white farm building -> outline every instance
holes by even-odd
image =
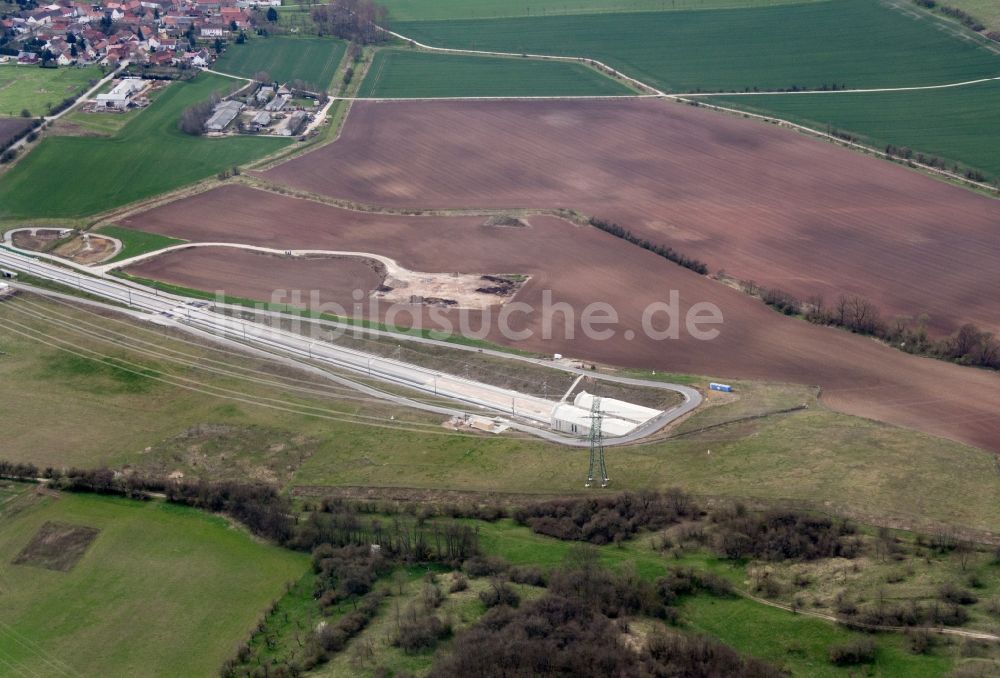
[[[116,110],[123,110],[127,109],[131,102],[133,96],[145,87],[141,78],[123,78],[119,82],[111,91],[106,93],[97,95],[96,100],[99,107],[108,108]]]
[[[205,124],[205,129],[210,132],[221,132],[233,122],[242,110],[243,106],[239,101],[230,100],[221,102],[216,105],[212,115]]]

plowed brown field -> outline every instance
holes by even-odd
[[[401,217],[352,212],[232,185],[176,202],[127,219],[124,225],[195,241],[236,241],[281,248],[317,248],[375,252],[395,259],[412,270],[473,273],[499,271],[532,275],[515,299],[540,309],[543,292],[551,289],[553,302],[565,302],[578,311],[594,301],[609,302],[620,317],[612,340],[601,341],[580,336],[570,340],[559,329],[550,340],[541,339],[540,312],[518,317],[516,328],[532,329],[536,335],[519,343],[505,340],[494,328],[488,338],[538,352],[558,352],[617,365],[642,367],[727,378],[744,377],[822,385],[826,402],[837,409],[1000,451],[1000,381],[996,374],[907,355],[866,338],[779,315],[753,299],[602,232],[550,217],[532,217],[528,228],[484,227],[482,218]],[[679,340],[652,340],[642,332],[640,316],[650,302],[669,300],[669,290],[679,290],[683,313],[695,302],[712,301],[723,311],[725,322],[717,339],[699,342],[682,333]],[[254,260],[223,267],[231,252],[212,250],[212,261],[200,261],[195,276],[174,275],[173,282],[222,290],[244,275],[255,280],[268,273]],[[292,286],[294,270],[284,269],[274,286]],[[315,272],[302,272],[302,286],[309,287]],[[631,341],[624,334],[629,328],[636,334]],[[192,255],[188,252],[171,256],[181,258]]]
[[[381,275],[368,260],[349,258],[291,258],[232,248],[193,248],[170,252],[128,267],[125,272],[133,275],[211,292],[222,290],[226,295],[303,307],[332,304],[351,310],[353,290],[362,290],[366,295],[381,283]],[[299,294],[293,297],[293,290]]]
[[[8,142],[19,133],[28,127],[32,123],[32,119],[5,117],[0,116],[0,148],[5,147]]]
[[[654,101],[612,102],[509,102],[356,103],[339,141],[266,172],[267,178],[314,192],[381,205],[405,207],[566,207],[618,222],[636,232],[707,262],[711,269],[783,289],[804,300],[819,294],[830,304],[843,292],[860,294],[876,302],[885,317],[929,315],[932,330],[949,334],[965,321],[1000,331],[1000,295],[987,293],[1000,287],[1000,203],[897,166],[772,126],[688,106]]]

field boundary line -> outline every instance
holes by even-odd
[[[202,72],[206,72],[225,77],[251,83],[255,81],[251,78],[248,78],[216,70],[211,69],[207,67],[203,67],[200,69]]]
[[[621,72],[593,58],[548,55],[525,53],[523,57],[582,63],[604,69],[607,74],[619,77],[631,83],[641,91],[678,102],[691,104],[784,126],[848,147],[876,154],[879,158],[895,161],[890,155],[873,147],[851,141],[802,125],[778,117],[752,113],[733,108],[695,101],[696,96],[674,93],[668,93]],[[1000,187],[972,180],[958,174],[913,161],[908,159],[905,165],[970,186],[994,193],[1000,193]],[[449,53],[491,55],[498,56],[519,56],[514,53],[491,51],[436,47],[421,43],[397,32],[384,28],[380,29],[387,34],[426,50]],[[714,96],[721,96],[725,93],[714,93]],[[777,91],[769,94],[782,94]]]
[[[963,87],[1000,80],[1000,76],[992,76],[973,80],[951,83],[931,85],[898,87],[813,90],[732,92],[706,93],[698,92],[678,94],[673,96],[694,97],[733,96],[791,95],[802,94],[840,94],[863,93],[884,93],[934,90]]]

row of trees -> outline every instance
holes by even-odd
[[[387,520],[379,518],[365,519],[346,507],[333,513],[315,512],[311,513],[297,524],[294,534],[288,542],[289,547],[299,550],[310,550],[326,544],[342,548],[351,545],[378,545],[386,557],[407,562],[424,562],[433,561],[454,564],[462,562],[478,553],[479,548],[477,535],[471,527],[453,521],[425,524],[397,517]]]
[[[962,176],[971,181],[982,183],[988,180],[987,176],[978,170],[963,167],[957,163],[951,163],[940,157],[917,152],[905,146],[898,146],[888,143],[884,150],[888,157],[904,161],[909,164],[916,163],[943,170]]]
[[[917,318],[899,317],[886,322],[877,306],[868,299],[859,295],[840,295],[833,306],[827,308],[822,297],[815,296],[805,303],[781,289],[761,287],[752,281],[746,281],[742,283],[743,291],[762,300],[766,304],[787,315],[799,315],[812,323],[844,328],[854,333],[875,337],[909,353],[948,360],[965,365],[1000,369],[1000,343],[992,333],[982,330],[972,323],[963,324],[953,335],[937,339],[930,337],[927,328],[927,316]]]
[[[936,8],[943,14],[957,20],[972,31],[979,32],[984,31],[986,27],[983,23],[968,13],[961,9],[939,4],[934,0],[915,0],[916,4],[928,9],[932,9]]]
[[[704,262],[688,257],[665,245],[654,243],[649,240],[635,235],[629,230],[616,223],[592,217],[589,221],[591,225],[614,236],[636,245],[668,260],[703,275],[708,272],[708,267]]]

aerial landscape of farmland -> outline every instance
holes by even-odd
[[[259,0],[39,3],[0,1],[0,381],[5,387],[0,465],[0,676],[680,676],[985,677],[1000,675],[1000,194],[1000,11],[985,0]]]

